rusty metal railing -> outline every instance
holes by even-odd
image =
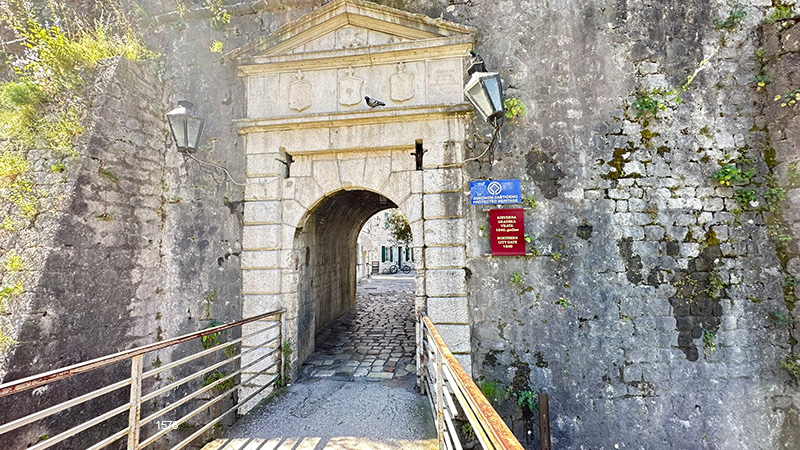
[[[478,387],[453,356],[429,318],[422,313],[418,322],[418,364],[420,387],[426,393],[432,408],[437,429],[439,449],[463,450],[457,423],[468,422],[478,441],[483,449],[522,450],[522,446],[485,397]]]
[[[276,380],[283,381],[285,364],[283,349],[285,333],[284,310],[277,310],[250,318],[121,352],[0,385],[0,398],[5,401],[31,403],[52,384],[86,373],[98,373],[112,365],[130,361],[130,377],[107,385],[62,402],[0,424],[0,442],[9,437],[9,433],[22,433],[25,428],[45,419],[58,422],[59,413],[70,414],[69,409],[87,405],[90,401],[105,401],[100,398],[116,391],[117,397],[128,398],[128,402],[116,406],[54,435],[42,435],[39,441],[29,446],[28,450],[42,450],[62,443],[58,448],[65,448],[66,441],[85,431],[101,426],[107,428],[112,419],[125,424],[122,415],[127,413],[127,427],[109,431],[95,442],[82,442],[80,446],[93,450],[104,448],[127,437],[127,450],[144,449],[173,431],[181,429],[191,419],[211,415],[211,408],[219,403],[217,410],[234,404],[202,425],[192,424],[193,432],[173,446],[172,450],[184,448],[266,389],[274,386]],[[175,354],[190,354],[167,364],[151,363],[152,369],[144,371],[144,356],[168,348]],[[241,326],[240,337],[221,342],[220,335]],[[197,340],[203,344],[187,350],[175,346]],[[239,398],[242,386],[255,391],[243,399]],[[178,418],[164,420],[170,412],[183,414]],[[181,367],[190,373],[180,377]],[[253,381],[259,377],[261,381],[253,388]],[[245,333],[244,324],[254,329]],[[191,366],[183,365],[204,358]],[[129,396],[119,390],[129,389]],[[154,410],[143,417],[143,411]],[[226,403],[220,403],[224,399],[232,400]],[[190,401],[201,404],[195,407]]]

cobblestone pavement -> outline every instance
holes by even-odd
[[[382,380],[399,378],[415,373],[414,357],[415,353],[414,308],[414,274],[409,275],[388,275],[374,276],[371,280],[358,284],[356,305],[316,335],[316,350],[300,369],[301,377],[330,377],[334,379],[349,380],[362,377],[368,380]]]

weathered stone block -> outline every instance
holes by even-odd
[[[341,159],[338,164],[339,172],[339,181],[341,186],[344,187],[359,186],[362,179],[363,179],[365,167],[365,159]]]
[[[433,323],[448,324],[469,324],[469,311],[467,298],[463,297],[437,298],[432,297],[428,297],[427,304],[428,315]]]
[[[312,165],[313,157],[306,155],[300,155],[296,156],[293,156],[293,162],[290,168],[290,177],[306,177],[313,176],[313,163]]]
[[[652,241],[659,241],[663,239],[665,234],[665,231],[663,227],[655,225],[651,225],[653,226],[648,226],[644,227],[645,235],[647,240]]]
[[[411,194],[419,194],[423,193],[423,171],[415,170],[409,174],[411,186]]]
[[[277,224],[281,223],[281,202],[277,201],[251,201],[245,202],[244,209],[244,223],[247,225],[273,224]]]
[[[430,169],[423,172],[424,189],[426,193],[457,192],[462,192],[463,187],[462,170],[455,167],[455,169]]]
[[[460,193],[430,194],[423,195],[424,207],[424,214],[426,219],[445,219],[462,217],[464,212],[463,210],[464,196]]]
[[[406,171],[399,172],[392,172],[382,186],[380,192],[385,192],[387,196],[393,199],[397,203],[402,203],[404,197],[410,190],[410,176],[412,172]]]
[[[328,193],[333,191],[341,187],[339,176],[339,172],[338,161],[333,160],[314,161],[313,165],[313,175],[314,181],[319,185],[323,192]]]
[[[280,153],[265,153],[261,154],[247,155],[246,170],[247,177],[269,177],[273,176],[278,177],[283,177],[285,167],[279,162],[276,159],[280,158]]]
[[[436,328],[452,353],[469,353],[471,349],[471,338],[469,325],[436,325]]]
[[[431,297],[458,296],[465,296],[467,293],[467,289],[465,277],[465,271],[462,269],[455,269],[433,270],[429,268],[426,272],[426,294]]]
[[[630,198],[630,194],[628,190],[622,189],[609,189],[608,192],[608,197],[615,200],[624,200]]]
[[[398,205],[409,222],[414,222],[422,219],[422,194],[411,194],[399,205]]]
[[[269,75],[255,76],[247,78],[247,116],[250,118],[261,118],[271,116],[274,110],[274,93],[278,88],[279,77],[274,73]]]
[[[241,257],[241,263],[242,269],[263,269],[280,267],[280,251],[275,250],[265,251],[251,251],[247,250],[242,252]]]
[[[242,314],[244,318],[252,317],[261,314],[279,309],[282,307],[282,295],[278,294],[271,294],[269,295],[245,295],[244,297]]]
[[[282,203],[283,210],[282,215],[282,220],[283,224],[293,227],[297,227],[302,225],[301,222],[305,217],[307,210],[298,202],[294,200],[284,200]]]
[[[465,229],[465,223],[459,219],[439,219],[437,220],[428,220],[424,222],[425,245],[430,246],[443,246],[460,245],[464,243]]]
[[[283,181],[282,177],[268,177],[266,178],[248,178],[245,190],[245,200],[249,201],[268,200],[275,200],[281,198],[281,190]]]
[[[645,232],[643,227],[635,226],[628,226],[620,229],[621,231],[621,236],[624,238],[630,238],[636,241],[645,239]]]
[[[284,288],[284,291],[288,291],[288,287],[293,286],[295,287],[292,291],[296,291],[296,287],[298,285],[298,271],[291,269],[283,269],[281,277],[281,284]]]
[[[681,214],[676,216],[674,222],[675,226],[686,226],[693,225],[697,223],[697,218],[692,214]]]
[[[425,265],[429,268],[460,268],[465,266],[466,260],[465,247],[461,246],[454,247],[429,247],[425,249]]]
[[[281,245],[281,225],[246,225],[243,229],[243,234],[242,241],[244,250],[268,250],[279,249]]]
[[[362,185],[366,188],[380,193],[391,173],[391,152],[378,152],[367,156],[364,175]]]
[[[648,207],[647,202],[644,200],[636,198],[628,199],[628,211],[634,213],[641,212],[645,211]]]
[[[257,269],[255,270],[243,270],[242,275],[242,290],[243,294],[277,294],[281,292],[281,270],[271,270]]]
[[[472,355],[470,354],[458,353],[453,355],[458,362],[467,374],[471,377],[473,376],[472,367]]]
[[[320,187],[315,181],[313,177],[303,177],[301,178],[295,178],[295,199],[299,204],[308,209],[311,208],[323,197],[324,193]]]

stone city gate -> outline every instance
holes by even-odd
[[[236,124],[245,141],[247,172],[242,260],[245,317],[282,307],[286,309],[287,336],[295,343],[294,364],[301,363],[314,349],[314,333],[355,304],[356,240],[361,226],[376,212],[398,206],[411,224],[414,251],[418,258],[416,288],[417,307],[426,310],[461,363],[469,372],[471,365],[465,262],[465,179],[460,167],[471,109],[462,94],[465,56],[475,41],[474,31],[460,25],[357,0],[338,0],[285,26],[264,41],[254,42],[231,53],[247,86],[247,117]],[[370,109],[364,102],[365,95],[382,100],[387,106]]]

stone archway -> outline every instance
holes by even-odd
[[[298,275],[297,298],[298,360],[302,361],[314,350],[316,333],[356,304],[356,290],[357,240],[359,232],[368,219],[380,211],[398,206],[385,196],[366,190],[340,190],[324,198],[312,208],[296,230],[294,244],[295,265]]]
[[[368,212],[381,210],[380,197],[403,211],[412,227],[414,253],[421,256],[417,265],[416,305],[429,315],[465,369],[471,370],[469,312],[466,288],[464,215],[466,184],[460,165],[472,108],[463,100],[462,87],[465,57],[475,41],[474,32],[462,26],[357,0],[337,0],[284,27],[271,37],[232,52],[248,90],[248,117],[237,122],[238,131],[244,136],[247,167],[242,263],[243,275],[244,317],[281,307],[285,308],[287,331],[296,348],[295,367],[312,351],[318,316],[322,322],[348,305],[355,290],[355,279],[344,264],[340,273],[323,273],[324,261],[311,261],[302,244],[333,245],[331,238],[317,234],[319,221],[340,221],[332,235],[352,240],[347,230],[356,234]],[[327,283],[330,289],[322,293],[299,279],[308,272],[320,277],[319,283]],[[310,296],[326,297],[330,312],[308,305]],[[347,255],[350,250],[345,247],[317,249],[317,255]],[[362,99],[366,95],[384,100],[387,106],[371,110]],[[316,266],[308,271],[300,267],[307,262]],[[263,369],[256,364],[250,373]]]

